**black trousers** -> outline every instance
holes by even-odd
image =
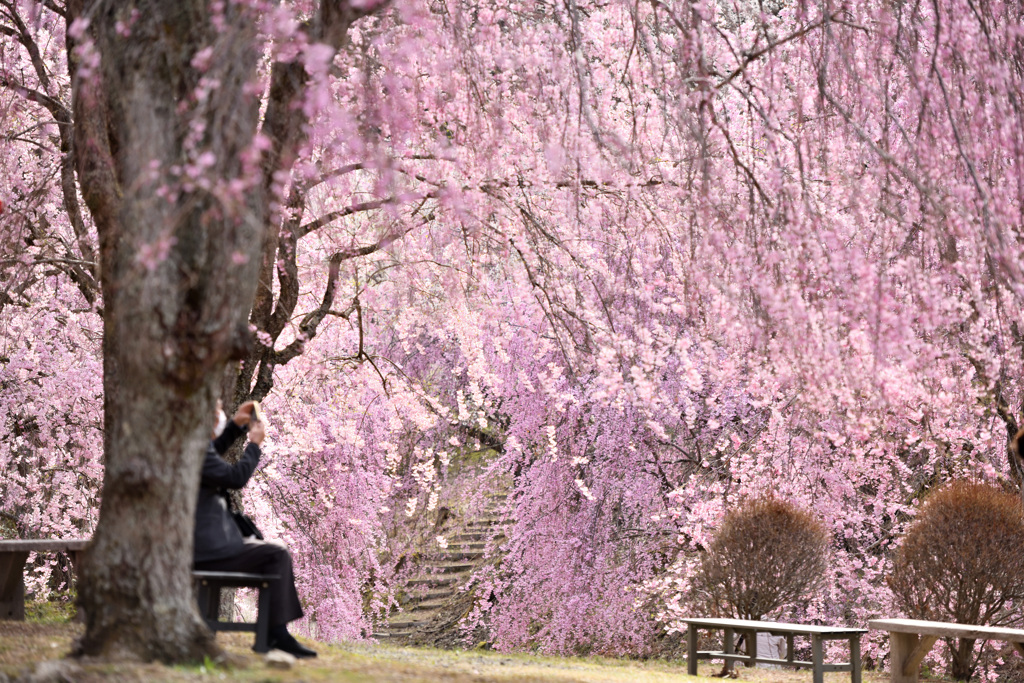
[[[278,575],[279,579],[270,583],[270,608],[269,623],[271,627],[281,626],[304,615],[294,583],[291,557],[286,547],[278,542],[247,539],[242,550],[235,555],[225,558],[194,563],[195,570],[220,571],[230,571]]]

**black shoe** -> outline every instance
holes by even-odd
[[[269,645],[271,649],[277,649],[288,653],[298,658],[313,658],[317,657],[317,653],[301,644],[290,634],[269,641]]]

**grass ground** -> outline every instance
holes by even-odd
[[[61,660],[81,631],[81,625],[65,623],[0,622],[0,683],[27,678],[25,674],[55,666],[65,680],[87,683],[110,681],[130,683],[241,681],[253,683],[375,682],[392,683],[529,683],[547,681],[558,683],[677,683],[722,681],[709,676],[721,667],[702,663],[700,677],[687,677],[685,662],[637,661],[602,658],[561,658],[479,651],[449,651],[373,644],[313,645],[321,655],[317,659],[301,661],[292,669],[284,671],[270,668],[263,658],[251,652],[252,634],[218,634],[218,640],[239,664],[230,669],[209,665],[166,667],[159,665],[117,665],[69,662],[39,665],[47,660]],[[757,683],[811,683],[811,672],[739,668],[739,680]],[[869,672],[864,675],[864,683],[881,683],[889,680],[887,675]],[[849,674],[826,674],[826,682],[850,681]],[[53,674],[48,680],[62,680]]]

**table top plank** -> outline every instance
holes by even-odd
[[[680,621],[697,628],[749,630],[779,634],[786,633],[808,635],[831,635],[845,637],[866,633],[868,629],[812,625],[808,625],[774,622],[731,619],[703,618],[685,618]]]
[[[0,552],[46,552],[79,551],[84,550],[89,543],[89,539],[13,539],[9,540],[0,540]]]
[[[869,628],[879,630],[902,633],[973,639],[993,639],[1024,643],[1024,630],[1019,629],[939,622],[909,619],[877,619],[869,621]]]

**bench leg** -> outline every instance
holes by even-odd
[[[270,592],[268,584],[263,584],[258,590],[258,603],[255,644],[253,650],[258,653],[264,653],[269,651],[269,642]],[[692,661],[696,663],[695,656]]]
[[[824,683],[823,656],[824,658],[823,647],[823,640],[817,635],[812,635],[812,655],[813,677],[813,683]]]
[[[920,638],[915,634],[890,632],[890,659],[891,679],[892,683],[917,683],[919,679],[919,671],[920,663],[937,640],[937,636],[925,636]]]
[[[757,662],[757,658],[759,654],[757,646],[757,631],[746,631],[744,635],[748,644],[747,647],[747,653],[749,657],[749,661],[745,663],[748,668],[756,667]]]
[[[79,583],[81,558],[84,551],[72,550],[68,550],[67,554],[71,564],[74,576],[76,592],[77,594]],[[84,610],[80,604],[76,600],[76,612],[73,620],[77,623],[86,623],[86,616]]]
[[[0,554],[0,620],[9,620],[24,621],[25,615],[24,607],[25,591],[23,571],[29,552],[5,552]]]
[[[688,659],[687,664],[688,674],[692,676],[697,675],[697,631],[696,627],[692,625],[688,625],[687,638],[687,643]]]
[[[862,683],[861,669],[860,636],[854,636],[849,639],[851,674],[851,683]]]
[[[206,609],[210,620],[215,623],[221,623],[220,614],[220,608],[222,589],[223,587],[219,585],[211,586],[209,593],[208,603]]]
[[[216,625],[219,621],[219,607],[220,585],[212,585],[205,581],[201,581],[198,586],[197,601],[201,615],[211,630],[216,631]]]
[[[730,628],[726,628],[724,632],[724,647],[723,649],[725,654],[735,654],[734,631]],[[723,669],[724,672],[732,672],[734,664],[731,659],[726,659]]]

